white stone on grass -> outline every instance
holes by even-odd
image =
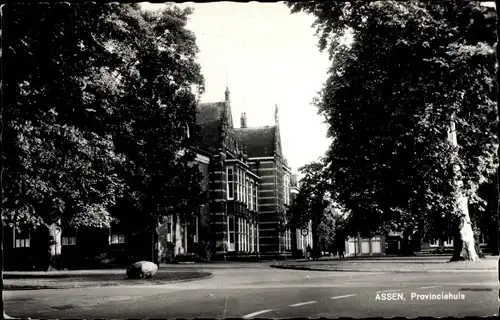
[[[158,269],[158,267],[155,263],[147,261],[141,261],[134,263],[129,266],[126,271],[126,275],[128,279],[138,279],[149,278],[153,277],[156,273]]]

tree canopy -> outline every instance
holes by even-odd
[[[197,96],[203,89],[203,79],[199,66],[195,61],[197,50],[194,34],[185,28],[190,12],[168,4],[162,12],[145,12],[136,4],[92,4],[72,5],[56,4],[4,5],[4,66],[4,137],[4,221],[15,226],[23,225],[34,226],[56,223],[84,226],[107,227],[115,217],[122,218],[137,211],[136,221],[149,221],[143,217],[168,210],[189,211],[203,199],[199,183],[200,176],[196,166],[192,167],[193,155],[188,149],[190,142],[187,127],[192,137],[196,134],[195,115]]]
[[[350,211],[349,226],[350,234],[369,235],[380,232],[412,230],[438,237],[444,235],[460,215],[456,198],[461,194],[468,196],[470,204],[481,208],[484,204],[476,191],[480,184],[487,181],[496,168],[496,157],[495,58],[493,46],[496,41],[495,11],[474,1],[446,2],[396,1],[352,2],[325,1],[319,2],[288,3],[294,13],[301,11],[314,15],[320,49],[328,52],[332,62],[328,78],[317,100],[318,112],[326,118],[332,143],[325,160],[325,171],[331,182],[329,186],[333,199]],[[449,139],[450,122],[455,121],[459,148],[453,146]],[[458,191],[453,179],[463,181]],[[458,164],[460,176],[456,176],[453,169]]]

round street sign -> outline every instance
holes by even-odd
[[[306,228],[302,228],[304,229],[301,229],[301,232],[302,236],[307,236],[309,232],[310,231]]]

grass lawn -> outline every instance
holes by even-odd
[[[206,278],[212,275],[210,272],[185,271],[165,272],[157,272],[155,276],[149,279],[144,279],[132,280],[126,279],[125,271],[120,273],[110,274],[69,275],[52,275],[48,274],[43,276],[33,277],[9,277],[4,280],[4,290],[27,290],[50,289],[80,288],[87,287],[118,286],[143,285],[157,285],[180,281],[186,281]]]

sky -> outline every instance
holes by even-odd
[[[205,80],[205,92],[201,98],[201,102],[210,102],[223,101],[225,89],[228,85],[231,96],[231,107],[234,126],[239,128],[241,112],[246,112],[248,127],[274,125],[274,106],[278,104],[282,146],[283,152],[293,172],[297,172],[300,167],[323,156],[330,144],[326,136],[327,127],[323,118],[317,115],[317,108],[311,104],[326,80],[329,63],[327,54],[319,52],[315,30],[311,27],[314,17],[301,13],[292,15],[289,8],[281,2],[277,3],[237,3],[231,2],[189,3],[176,4],[181,7],[192,7],[194,11],[186,27],[195,33],[199,50],[198,58]],[[163,4],[142,3],[143,9],[154,10]]]

